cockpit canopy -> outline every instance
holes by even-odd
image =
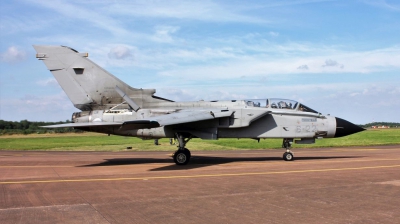
[[[315,113],[319,113],[318,112],[304,105],[292,100],[275,98],[270,98],[268,99],[257,99],[245,100],[246,105],[250,107],[260,107],[276,109],[296,110],[299,111]]]

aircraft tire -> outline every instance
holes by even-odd
[[[173,158],[176,165],[187,165],[190,160],[191,154],[189,150],[185,148],[184,150],[177,150],[174,154]]]
[[[185,150],[188,154],[190,159],[191,156],[191,154],[190,150],[189,150],[186,148],[184,148],[184,152]]]
[[[283,155],[283,159],[286,161],[293,161],[294,159],[294,157],[292,153],[290,152],[285,152]]]

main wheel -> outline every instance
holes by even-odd
[[[191,157],[191,153],[190,150],[189,150],[186,148],[184,148],[184,152],[185,150],[187,154],[188,152],[189,158]]]
[[[186,165],[190,160],[191,154],[189,150],[187,149],[183,149],[185,150],[177,150],[174,154],[173,158],[175,163],[178,165]]]
[[[294,158],[293,154],[290,152],[285,152],[283,155],[283,159],[286,161],[292,161]]]

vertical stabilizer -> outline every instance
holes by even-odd
[[[115,89],[117,86],[139,106],[142,107],[144,98],[152,100],[155,89],[136,89],[131,87],[88,59],[88,53],[81,53],[71,48],[64,46],[43,46],[33,45],[37,53],[36,57],[44,62],[47,67],[52,73],[75,107],[81,110],[106,109],[121,103],[124,101]]]

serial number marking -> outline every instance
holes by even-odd
[[[308,125],[304,126],[296,126],[296,131],[297,133],[306,132],[317,132],[318,130],[317,131],[317,126],[313,125]]]

